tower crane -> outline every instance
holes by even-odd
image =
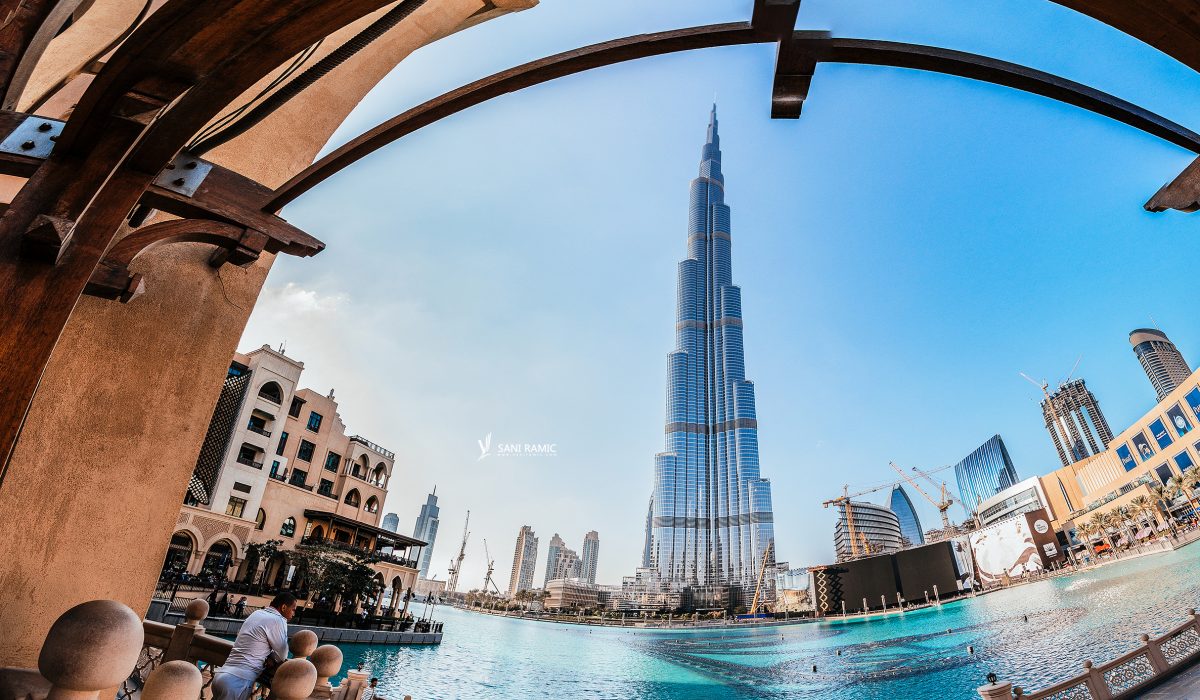
[[[851,494],[848,485],[844,485],[842,496],[823,502],[823,507],[827,508],[832,505],[844,508],[847,526],[847,532],[851,547],[852,556],[856,558],[860,556],[860,534],[862,541],[862,551],[864,555],[870,553],[870,545],[862,533],[857,533],[855,529],[851,502],[852,498],[875,492],[887,487],[888,485],[880,486]]]
[[[1062,448],[1065,454],[1074,459],[1083,457],[1077,453],[1083,441],[1069,430],[1066,417],[1060,414],[1059,408],[1053,401],[1051,395],[1048,391],[1048,383],[1045,379],[1040,382],[1033,379],[1023,372],[1018,372],[1021,377],[1040,388],[1045,398],[1046,404],[1055,417],[1056,427],[1061,432],[1063,443]],[[1082,357],[1081,354],[1066,381],[1073,375]]]
[[[904,479],[923,497],[938,509],[944,528],[948,530],[950,526],[950,521],[948,515],[948,510],[955,500],[948,495],[944,481],[940,486],[940,500],[935,500],[912,478],[893,462],[889,462],[890,466]],[[914,468],[917,472],[937,485],[928,475]]]
[[[487,562],[487,567],[485,581],[482,590],[487,594],[489,583],[498,595],[501,593],[492,578],[494,567],[494,561],[490,556],[490,551],[488,550],[486,538],[483,541],[485,548],[485,555]]]
[[[464,532],[459,552],[457,558],[452,560],[448,569],[449,576],[447,584],[447,592],[452,593],[456,592],[457,585],[459,574],[465,555],[465,549],[469,535],[469,520],[470,512],[468,509],[464,528]]]
[[[748,612],[752,616],[756,615],[758,611],[760,603],[760,596],[765,572],[773,544],[773,539],[770,539],[763,555],[752,604]]]

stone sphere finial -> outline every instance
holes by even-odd
[[[1086,660],[1083,665],[1085,669],[1091,669],[1093,666],[1093,662],[1090,660]]]
[[[210,607],[207,601],[202,598],[193,599],[186,607],[184,614],[186,623],[191,624],[197,624],[205,619],[208,615]]]
[[[289,641],[289,648],[295,658],[306,658],[313,654],[317,647],[318,643],[317,635],[312,630],[301,630],[292,635]]]
[[[304,700],[310,696],[315,688],[317,677],[317,671],[314,665],[305,659],[292,659],[283,663],[277,670],[271,684],[272,695],[278,697],[282,700]]]
[[[184,660],[175,660],[163,664],[154,670],[147,679],[141,696],[143,700],[176,700],[180,698],[194,698],[200,696],[203,680],[200,672],[196,666]]]
[[[310,660],[317,670],[318,680],[318,685],[326,685],[331,677],[335,676],[340,671],[343,661],[343,653],[337,646],[326,644],[318,647],[311,656]]]
[[[48,632],[39,656],[38,671],[57,688],[82,691],[98,691],[115,687],[127,678],[137,663],[144,641],[142,621],[131,609],[119,602],[110,600],[96,600],[80,604],[64,612],[54,623]]]
[[[1196,615],[1196,610],[1194,609],[1188,609],[1188,614],[1194,616]]]
[[[1148,634],[1141,634],[1139,638],[1143,643],[1147,643],[1148,642],[1150,638]]]

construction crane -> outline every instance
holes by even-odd
[[[955,500],[948,496],[944,481],[941,485],[940,500],[936,500],[929,495],[918,483],[893,462],[889,462],[890,466],[918,492],[923,497],[938,509],[944,528],[949,529],[950,525],[948,510]],[[932,482],[932,478],[915,468],[913,469]]]
[[[1060,414],[1059,407],[1053,401],[1048,389],[1048,383],[1045,379],[1040,382],[1033,379],[1023,372],[1018,372],[1021,377],[1038,387],[1042,391],[1047,405],[1055,417],[1057,427],[1061,432],[1063,443],[1062,448],[1074,458],[1082,458],[1078,453],[1081,441],[1076,434],[1070,431],[1065,417]],[[1067,379],[1063,383],[1070,380],[1082,358],[1081,354]]]
[[[859,538],[862,533],[857,533],[855,529],[851,502],[852,498],[875,492],[888,487],[891,483],[851,494],[848,485],[844,485],[842,496],[823,502],[823,507],[827,508],[831,505],[837,505],[844,509],[852,555],[855,559],[860,556],[859,549]],[[864,554],[870,554],[870,546],[863,534],[862,538]]]
[[[748,612],[752,616],[756,615],[759,607],[759,603],[762,585],[767,564],[773,544],[773,539],[770,539],[764,553],[758,576],[757,583],[751,606]]]
[[[490,556],[490,551],[488,550],[486,537],[483,541],[485,548],[485,555],[487,562],[487,567],[485,581],[482,589],[484,593],[488,592],[489,583],[498,595],[500,592],[492,578],[494,567],[494,561]]]
[[[452,593],[456,592],[457,585],[459,574],[465,555],[465,549],[469,535],[469,520],[470,512],[468,509],[464,529],[464,533],[457,558],[451,561],[448,570],[449,575],[446,589],[448,593]]]

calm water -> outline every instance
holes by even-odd
[[[1200,608],[1200,544],[1177,551],[1109,565],[1091,573],[1033,584],[935,608],[867,622],[817,623],[754,630],[654,631],[609,629],[509,619],[439,608],[436,615],[447,623],[444,643],[434,648],[344,645],[347,668],[363,661],[379,678],[389,700],[411,694],[416,700],[459,698],[489,700],[589,698],[645,699],[819,698],[826,700],[918,698],[970,700],[988,672],[1034,690],[1079,672],[1085,659],[1103,661],[1137,646],[1139,633],[1157,634],[1181,622],[1187,607]]]

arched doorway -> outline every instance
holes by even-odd
[[[190,563],[195,547],[194,541],[189,533],[181,531],[175,533],[172,537],[169,545],[167,554],[162,567],[162,577],[177,575],[186,571]]]
[[[210,576],[220,580],[226,580],[230,566],[237,563],[233,547],[228,540],[220,540],[209,547],[208,551],[201,569],[201,576]]]

